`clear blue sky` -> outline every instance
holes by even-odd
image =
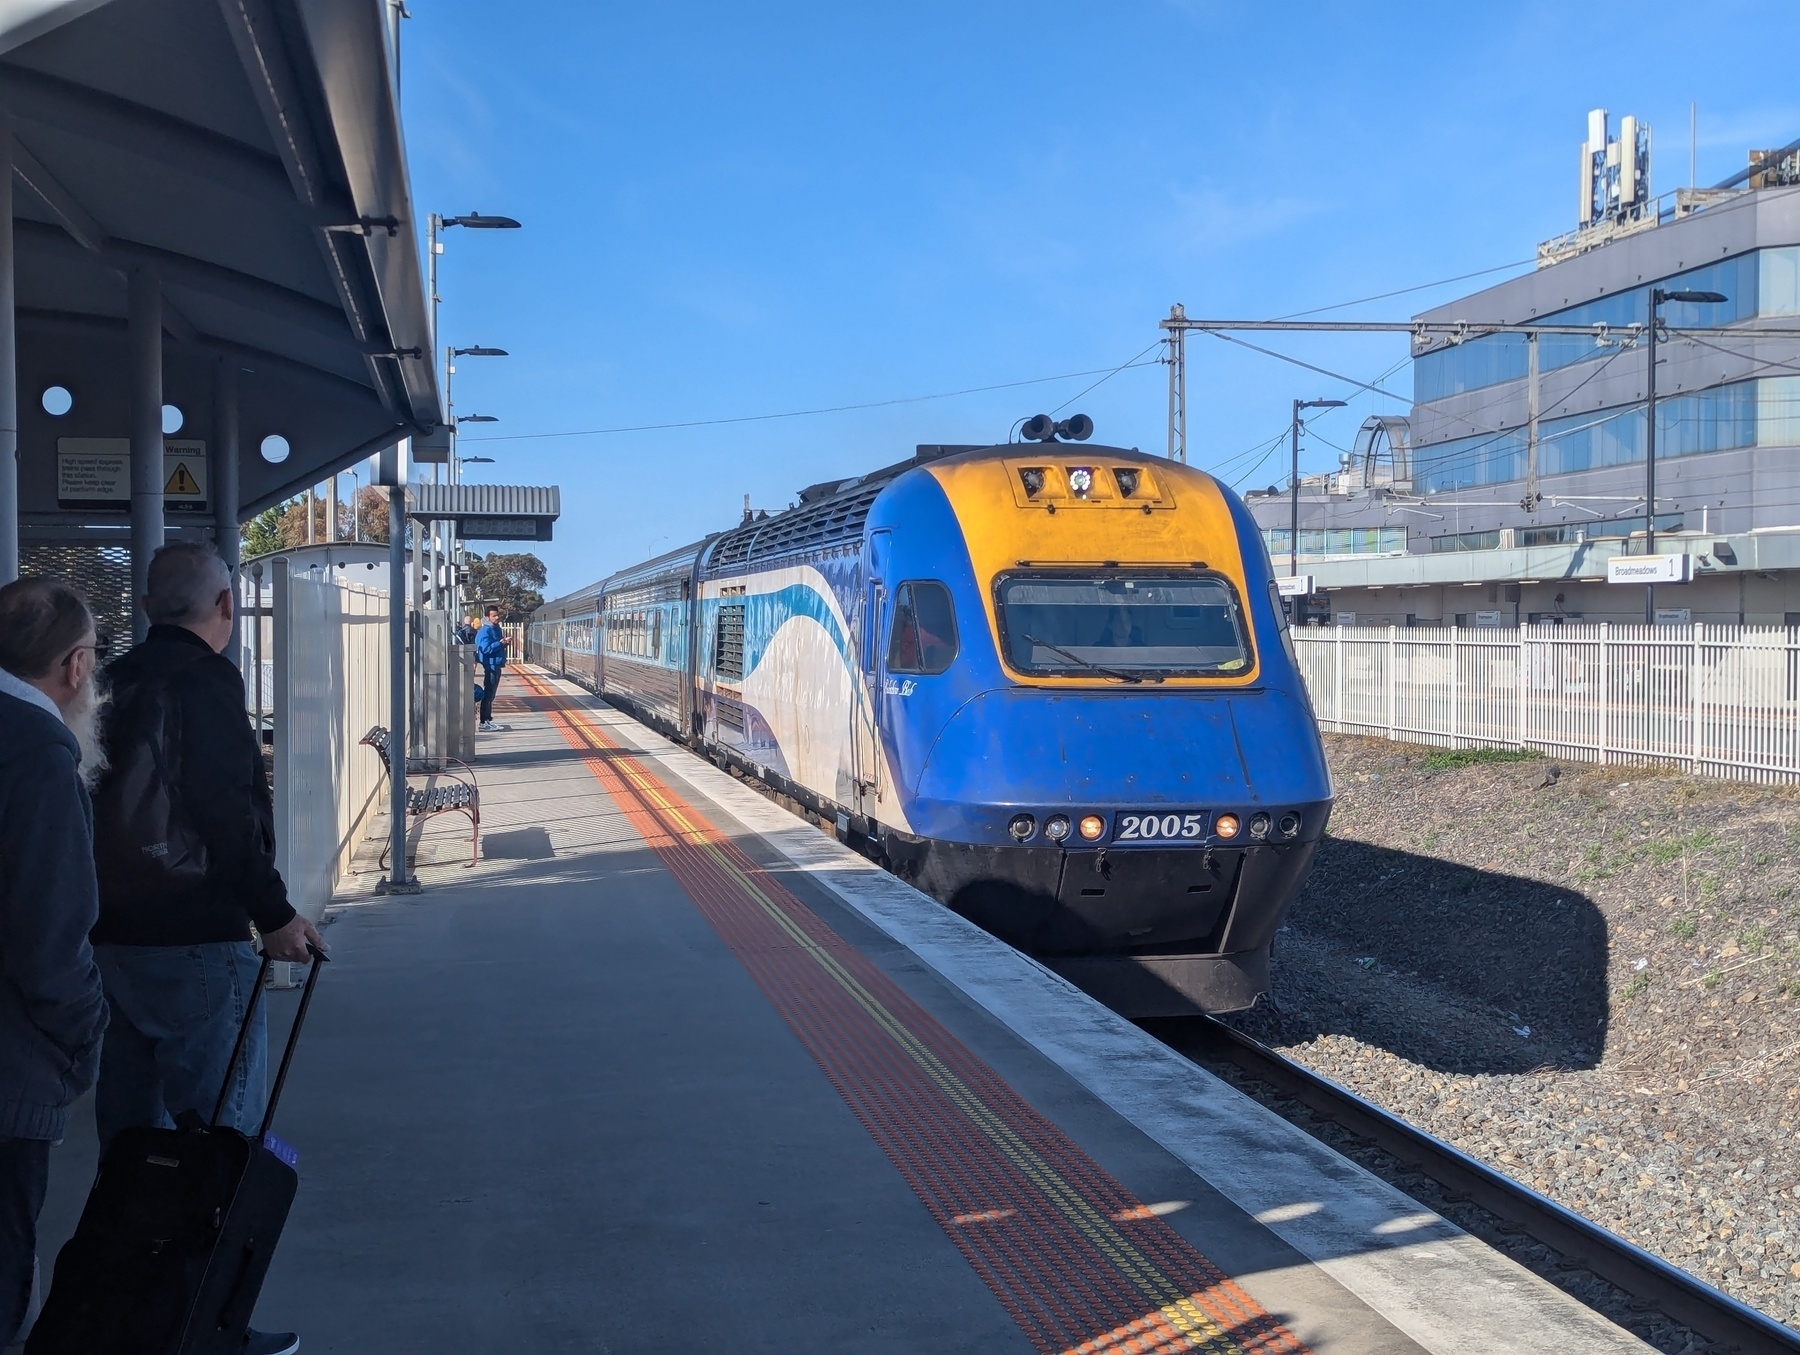
[[[1536,242],[1575,225],[1578,150],[1590,106],[1653,124],[1657,192],[1689,181],[1689,102],[1699,104],[1698,180],[1709,184],[1742,167],[1746,150],[1800,137],[1800,90],[1772,55],[1800,45],[1800,8],[1791,4],[1254,5],[1143,0],[848,4],[495,4],[482,0],[413,0],[403,31],[404,93],[415,196],[421,211],[509,213],[526,223],[521,233],[448,232],[442,279],[444,341],[507,347],[509,359],[464,359],[456,383],[459,411],[500,417],[464,439],[464,453],[495,456],[470,479],[562,485],[564,515],[545,554],[556,593],[736,521],[743,506],[785,507],[799,486],[902,459],[916,443],[1003,440],[1015,418],[1072,401],[1094,377],[845,413],[677,430],[477,443],[474,438],[671,423],[884,401],[1116,366],[1153,344],[1171,301],[1195,315],[1276,316],[1531,258]],[[1256,487],[1284,478],[1285,449],[1259,467],[1239,454],[1282,433],[1291,397],[1351,396],[1342,384],[1198,336],[1189,342],[1192,459]],[[1129,368],[1068,406],[1094,416],[1098,440],[1161,450],[1165,440],[1166,368]],[[1367,380],[1402,360],[1403,339],[1301,337],[1271,345]],[[1329,467],[1377,400],[1365,394],[1319,421],[1303,463]],[[1507,274],[1340,311],[1340,315],[1400,319]],[[1411,373],[1401,365],[1388,384],[1407,397]]]

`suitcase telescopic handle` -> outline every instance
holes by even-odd
[[[287,1039],[279,1069],[268,1098],[265,1114],[258,1135],[259,1144],[270,1132],[296,1047],[320,973],[328,958],[322,951],[309,942],[307,947],[313,957],[298,1009]]]

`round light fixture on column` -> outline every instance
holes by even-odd
[[[41,404],[46,413],[54,417],[61,417],[69,413],[73,402],[71,393],[64,387],[57,385],[46,387],[41,396]]]
[[[280,434],[270,434],[262,439],[259,448],[262,458],[272,464],[282,463],[289,457],[291,449],[288,440]]]
[[[185,421],[184,413],[179,407],[172,404],[164,404],[162,408],[162,430],[165,436],[172,435],[180,431]]]

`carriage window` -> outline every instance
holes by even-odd
[[[1250,668],[1247,627],[1234,591],[1224,579],[1213,575],[1145,576],[1115,575],[1014,576],[1001,581],[997,594],[1008,661],[1017,672],[1081,676],[1097,674],[1135,681],[1167,675],[1235,675]]]
[[[895,597],[887,664],[888,671],[893,673],[938,674],[948,670],[958,651],[958,638],[953,605],[946,586],[936,582],[908,582],[900,585]]]

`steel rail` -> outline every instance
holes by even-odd
[[[1180,1053],[1222,1058],[1390,1154],[1407,1170],[1417,1171],[1447,1188],[1452,1203],[1472,1203],[1501,1219],[1503,1231],[1518,1231],[1562,1254],[1564,1269],[1584,1269],[1713,1342],[1714,1355],[1793,1355],[1800,1350],[1799,1333],[1492,1168],[1326,1078],[1286,1058],[1257,1041],[1207,1016],[1144,1023],[1148,1031]]]

